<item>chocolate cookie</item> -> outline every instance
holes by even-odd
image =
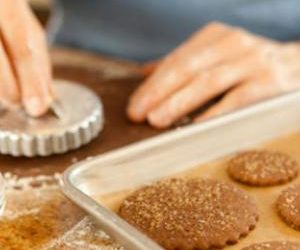
[[[279,197],[277,201],[277,206],[278,212],[282,219],[289,225],[294,228],[298,230],[300,230],[300,185],[292,187],[291,187],[283,191],[281,195]]]
[[[281,241],[272,241],[270,242],[266,242],[255,244],[252,245],[244,248],[241,250],[299,250],[300,248],[300,244],[299,242]]]
[[[159,243],[160,245],[169,250],[173,250],[178,249],[182,250],[203,249],[221,248],[225,246],[229,243],[236,243],[240,237],[245,236],[255,227],[258,217],[258,210],[253,200],[243,191],[233,185],[214,180],[194,179],[170,179],[153,184],[140,189],[124,200],[120,207],[119,212],[121,217]]]
[[[257,186],[267,186],[276,185],[280,184],[285,183],[293,179],[297,176],[299,169],[298,163],[289,156],[285,154],[277,152],[265,151],[247,151],[238,154],[229,161],[227,170],[229,175],[235,180],[245,184]]]

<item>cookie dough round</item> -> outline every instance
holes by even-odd
[[[246,151],[238,154],[229,161],[227,171],[231,178],[242,183],[255,186],[269,186],[276,185],[288,182],[297,177],[299,169],[298,163],[289,156],[283,153],[277,152],[267,151]]]
[[[254,201],[245,192],[231,184],[228,184],[214,180],[200,179],[168,179],[142,188],[136,191],[122,202],[119,211],[120,216],[128,222],[146,234],[166,249],[171,250],[179,249],[184,250],[221,248],[226,246],[226,244],[232,244],[237,242],[241,236],[246,236],[250,230],[254,228],[258,219],[258,210]]]
[[[299,242],[283,241],[269,241],[271,242],[266,242],[254,244],[250,246],[244,248],[241,250],[299,250],[300,248],[300,244]]]
[[[288,225],[297,230],[300,230],[300,185],[299,185],[288,188],[282,192],[277,201],[277,206],[278,212],[280,216]]]

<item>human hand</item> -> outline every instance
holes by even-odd
[[[51,82],[52,80],[50,63],[44,31],[31,11],[26,1],[22,0],[0,0],[0,67],[1,71],[0,76],[0,100],[1,104],[10,107],[23,105],[28,114],[32,116],[39,116],[45,113],[48,109],[52,101],[52,97]]]
[[[244,30],[218,23],[211,23],[201,30],[167,56],[159,63],[150,76],[133,94],[130,99],[127,111],[129,118],[135,122],[142,122],[148,120],[151,125],[158,128],[166,128],[182,117],[197,109],[215,97],[225,93],[224,97],[206,111],[195,118],[196,122],[229,112],[244,106],[278,94],[290,91],[300,87],[300,46],[294,43],[281,43],[269,40],[249,33]]]

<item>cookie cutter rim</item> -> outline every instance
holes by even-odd
[[[0,130],[0,153],[4,155],[9,155],[17,157],[22,156],[28,157],[43,156],[49,156],[55,154],[62,154],[80,147],[87,144],[97,137],[100,132],[103,128],[104,124],[103,106],[98,96],[86,87],[77,83],[65,80],[56,80],[56,84],[64,84],[69,87],[72,86],[89,95],[93,100],[93,109],[91,113],[87,114],[85,118],[73,125],[62,129],[58,129],[57,133],[39,134],[30,133],[19,131]]]

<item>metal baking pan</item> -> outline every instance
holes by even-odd
[[[136,250],[158,250],[162,248],[123,220],[114,212],[98,202],[94,198],[134,188],[165,177],[170,176],[231,153],[274,138],[300,130],[300,92],[294,92],[257,104],[245,109],[198,124],[175,130],[153,138],[104,154],[92,159],[75,164],[64,173],[63,182],[63,190],[65,194],[81,207],[94,216],[100,227],[104,230],[127,249]]]

